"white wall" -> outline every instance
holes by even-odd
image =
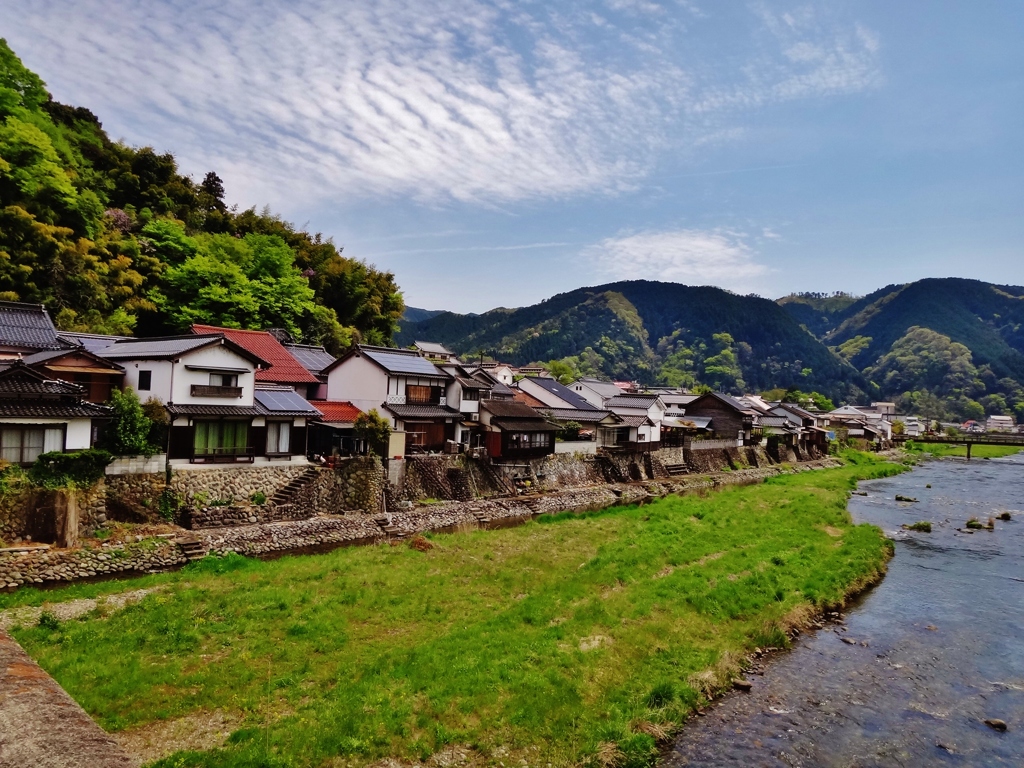
[[[125,386],[137,392],[140,400],[144,402],[153,396],[166,403],[171,399],[171,372],[173,365],[171,361],[161,360],[154,360],[150,361],[118,361],[125,369]],[[148,370],[152,373],[150,390],[140,391],[138,387],[139,371]]]
[[[590,388],[586,383],[580,382],[576,382],[569,387],[587,401],[587,402],[596,407],[602,409],[604,408],[604,399],[601,394]]]
[[[177,404],[201,404],[251,407],[254,402],[255,376],[253,363],[225,346],[215,345],[183,354],[174,367],[170,402]],[[210,368],[247,369],[247,373],[238,373],[238,386],[242,388],[242,396],[238,398],[208,397],[195,397],[191,395],[191,384],[210,386]],[[189,367],[200,368],[195,370]]]
[[[376,364],[356,353],[332,369],[328,374],[327,399],[333,401],[348,401],[365,413],[374,408],[383,415],[388,416],[382,410],[382,405],[386,400],[388,392],[388,375]]]
[[[66,426],[64,451],[87,449],[91,447],[92,425],[91,419],[87,418],[53,419],[41,418],[5,418],[1,420],[3,424],[40,426],[41,428]]]

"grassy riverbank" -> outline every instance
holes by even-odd
[[[913,444],[912,442],[907,444],[906,448],[910,454],[930,454],[936,458],[949,457],[955,457],[966,458],[966,446],[960,446],[941,444],[929,444],[919,443]],[[1001,458],[1019,453],[1023,449],[1012,446],[973,445],[972,450],[972,459],[982,459]]]
[[[161,739],[162,721],[180,718],[199,731],[206,714],[217,711],[234,732],[223,748],[175,754],[159,766],[341,766],[366,764],[388,756],[412,762],[458,745],[474,762],[562,766],[601,761],[636,768],[653,760],[655,741],[736,670],[737,661],[756,646],[783,645],[787,623],[810,607],[839,602],[852,587],[878,577],[890,549],[876,528],[851,525],[844,504],[857,479],[892,475],[901,468],[862,454],[845,467],[772,479],[763,485],[730,488],[704,497],[669,498],[644,506],[541,519],[515,529],[433,537],[428,552],[408,546],[376,546],[261,562],[237,558],[203,562],[178,573],[149,577],[146,584],[161,588],[140,603],[104,617],[102,608],[80,620],[41,623],[13,632],[19,641],[105,728]],[[45,594],[53,602],[84,594],[82,586]],[[38,602],[40,595],[27,591],[8,602]],[[114,584],[92,585],[94,593],[114,590]]]

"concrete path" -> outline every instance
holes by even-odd
[[[39,667],[7,633],[0,629],[0,768],[135,768],[136,764],[111,737],[104,732],[68,694],[44,671]]]

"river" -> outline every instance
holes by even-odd
[[[895,555],[884,580],[848,609],[840,621],[800,638],[791,650],[767,665],[763,676],[751,676],[754,686],[750,693],[731,693],[683,729],[662,763],[669,768],[684,766],[820,766],[824,768],[886,766],[1024,766],[1024,453],[1003,460],[934,460],[898,477],[862,483],[848,506],[855,521],[877,524],[895,541]],[[967,533],[960,530],[972,515],[984,521],[1009,511],[1012,521],[996,520],[995,529]],[[932,533],[905,532],[901,526],[921,520],[932,522]],[[1002,719],[1009,728],[1003,733],[983,723],[987,719]],[[917,503],[895,502],[895,495],[917,498]]]

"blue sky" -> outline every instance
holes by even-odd
[[[394,272],[411,306],[469,311],[524,305],[579,286],[632,278],[661,279],[776,297],[795,290],[867,292],[889,283],[952,275],[1024,285],[1024,45],[1024,6],[1018,2],[739,2],[696,0],[596,0],[589,2],[447,0],[143,2],[139,0],[0,0],[0,33],[61,101],[91,108],[114,138],[175,153],[184,171],[199,177],[212,168],[225,179],[229,201],[270,208],[297,224],[332,237],[349,254]]]

